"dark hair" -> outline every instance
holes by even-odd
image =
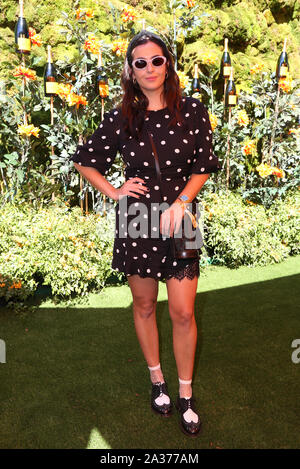
[[[134,83],[132,77],[132,50],[139,45],[144,44],[150,41],[155,43],[161,47],[163,54],[167,59],[167,75],[164,84],[164,95],[169,111],[175,115],[169,125],[173,125],[178,122],[183,123],[184,121],[180,113],[180,109],[182,105],[181,98],[181,92],[179,78],[175,70],[172,56],[163,40],[157,34],[144,30],[133,37],[127,49],[124,66],[121,77],[121,83],[124,93],[122,103],[122,113],[125,119],[125,131],[130,135],[138,139],[143,126],[149,102],[147,97],[145,96],[137,82]]]

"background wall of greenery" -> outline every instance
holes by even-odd
[[[300,68],[300,31],[299,27],[300,7],[298,0],[226,0],[197,0],[199,14],[206,12],[209,16],[203,18],[200,26],[186,39],[183,35],[177,40],[179,44],[186,43],[182,50],[181,64],[186,73],[192,72],[193,62],[190,58],[200,57],[201,52],[209,49],[221,57],[225,37],[229,37],[229,45],[233,53],[233,62],[238,83],[245,84],[249,80],[248,71],[254,61],[263,62],[269,71],[274,70],[277,58],[281,51],[284,38],[288,37],[288,49],[291,65],[291,72],[294,77]],[[71,62],[77,53],[76,46],[71,43],[65,44],[64,37],[60,35],[56,22],[61,18],[61,11],[65,11],[69,14],[74,11],[77,1],[51,0],[25,0],[26,15],[29,25],[35,28],[41,35],[44,42],[52,45],[55,51],[55,60],[63,60],[66,54]],[[169,8],[169,0],[133,0],[125,2],[117,0],[104,1],[96,0],[81,0],[80,6],[94,9],[96,13],[94,18],[90,19],[90,28],[99,32],[99,39],[113,40],[115,33],[114,26],[111,20],[109,3],[120,9],[127,5],[133,6],[141,18],[145,19],[148,25],[158,25],[163,33],[171,19]],[[17,18],[18,4],[17,0],[2,0],[0,10],[0,41],[1,55],[0,60],[1,68],[0,77],[7,77],[10,73],[7,64],[13,64],[16,59],[14,51],[14,25]],[[35,53],[42,58],[38,65],[41,73],[46,60],[46,49],[40,49]]]

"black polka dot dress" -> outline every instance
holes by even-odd
[[[208,113],[205,106],[195,98],[187,97],[183,99],[182,115],[189,129],[180,123],[168,126],[173,117],[167,107],[157,111],[147,111],[141,137],[139,141],[132,137],[128,137],[123,129],[121,110],[117,108],[105,113],[104,118],[92,136],[88,139],[86,144],[78,146],[71,160],[83,166],[94,167],[104,176],[111,166],[118,152],[122,155],[125,166],[125,180],[139,176],[150,191],[141,195],[139,199],[129,196],[121,198],[116,205],[115,237],[112,264],[112,268],[128,276],[136,274],[142,277],[149,277],[159,280],[174,278],[181,279],[199,277],[199,259],[173,259],[170,238],[161,234],[159,226],[161,213],[158,206],[164,202],[170,206],[185,187],[191,174],[205,174],[215,172],[222,169],[218,159],[213,153],[212,144],[212,132]],[[160,184],[157,179],[154,156],[147,131],[151,132],[158,154],[162,178]]]

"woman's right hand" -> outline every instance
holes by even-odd
[[[136,177],[135,177],[126,181],[120,188],[116,189],[116,200],[118,200],[123,197],[128,195],[136,198],[140,198],[140,196],[135,194],[141,194],[143,195],[149,191],[150,190],[146,187],[148,186],[143,186],[144,180],[140,178]]]

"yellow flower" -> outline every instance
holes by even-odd
[[[71,92],[72,86],[73,85],[67,84],[59,83],[57,87],[57,94],[59,95],[61,99],[67,99],[67,98]]]
[[[240,110],[238,113],[238,124],[241,126],[247,126],[249,123],[249,119],[247,114],[245,110]]]
[[[217,63],[218,59],[216,54],[212,52],[203,52],[201,55],[201,61],[203,64],[210,65],[214,65]]]
[[[28,136],[34,135],[35,137],[39,137],[39,133],[40,129],[38,127],[34,127],[33,123],[29,125],[22,125],[18,126],[18,132],[20,135],[30,137]]]
[[[121,19],[124,23],[126,23],[130,21],[135,21],[135,20],[137,17],[137,15],[135,11],[131,6],[127,6],[122,10]]]
[[[85,41],[84,45],[84,49],[87,50],[93,54],[98,55],[100,48],[101,50],[101,45],[99,40],[97,40],[94,34],[90,34],[86,40]]]
[[[280,89],[282,89],[283,92],[287,93],[291,91],[292,87],[292,77],[290,76],[288,76],[284,78],[280,78],[279,81],[278,85]]]
[[[250,74],[254,74],[258,73],[263,69],[264,65],[262,64],[255,64],[254,66],[250,68]]]
[[[126,40],[117,40],[112,43],[112,51],[114,52],[119,56],[126,53],[128,46],[128,41]]]
[[[255,149],[255,141],[251,140],[246,140],[248,141],[244,142],[242,149],[242,152],[246,155],[248,155],[252,153]]]
[[[212,130],[213,131],[214,131],[218,124],[218,120],[216,115],[212,114],[209,111],[209,117]]]
[[[256,169],[259,173],[259,175],[263,178],[264,178],[272,174],[273,170],[273,168],[269,165],[265,163],[261,163],[260,165],[256,167]]]
[[[180,87],[183,89],[184,89],[188,86],[189,82],[189,78],[184,72],[178,71],[177,70],[177,74],[179,78],[180,83]]]

